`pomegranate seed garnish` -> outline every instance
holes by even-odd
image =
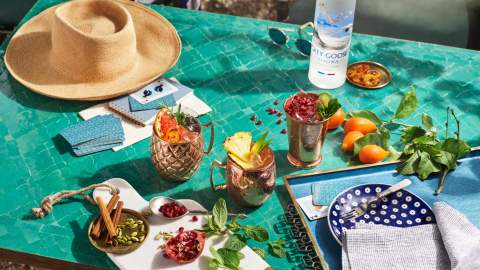
[[[280,113],[279,111],[277,114],[278,117],[281,117],[282,115],[281,111]]]
[[[258,118],[254,115],[252,116],[251,116],[250,120],[254,121]]]
[[[181,233],[184,231],[184,227],[179,227],[178,232]]]
[[[254,124],[256,125],[260,125],[263,123],[261,122],[263,121],[259,120]]]
[[[282,129],[281,133],[284,134],[288,133],[287,132],[287,130],[286,129]]]
[[[168,259],[169,257],[167,253],[163,253],[163,257]]]
[[[194,215],[194,217],[193,215],[191,221],[194,222],[198,221],[198,217]]]
[[[277,98],[274,102],[274,105],[278,105],[280,102]]]
[[[281,124],[282,122],[282,120],[280,119],[279,120],[278,119],[276,123],[278,124]]]

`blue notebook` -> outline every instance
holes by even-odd
[[[150,90],[153,83],[143,88],[138,91],[127,96],[122,97],[112,101],[108,104],[110,108],[139,124],[143,126],[151,124],[154,120],[160,108],[174,106],[182,98],[193,91],[191,88],[187,87],[172,79],[163,79],[172,86],[167,95],[160,96],[159,98],[155,98],[154,94],[147,96],[146,101],[138,101],[139,97],[143,97],[146,90]],[[153,97],[154,97],[150,102],[147,98]]]

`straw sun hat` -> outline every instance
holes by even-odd
[[[5,63],[12,76],[22,84],[40,94],[56,98],[78,100],[102,100],[125,94],[137,90],[165,73],[176,63],[181,51],[181,43],[174,27],[164,18],[154,11],[140,4],[126,1],[104,0],[75,0],[47,9],[24,24],[11,39],[5,54]]]

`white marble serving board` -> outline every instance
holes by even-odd
[[[196,229],[201,229],[202,224],[206,223],[206,216],[198,216],[198,222],[191,222],[192,215],[188,215],[180,219],[172,221],[156,216],[152,216],[148,218],[150,229],[149,234],[142,245],[136,250],[128,254],[119,255],[107,253],[108,257],[121,269],[133,269],[137,270],[150,269],[163,269],[188,270],[197,269],[208,270],[208,260],[211,256],[209,247],[221,248],[226,240],[226,237],[214,236],[207,238],[202,255],[196,260],[191,263],[180,265],[168,259],[163,257],[161,249],[159,247],[163,241],[154,239],[158,232],[176,232],[179,227],[183,227],[187,230]],[[104,182],[117,186],[120,192],[120,200],[124,201],[124,207],[135,210],[140,212],[148,207],[149,202],[142,198],[134,188],[126,181],[120,178],[113,178]],[[247,246],[240,251],[246,256],[241,260],[240,265],[243,269],[271,269],[269,265],[258,255],[250,248]],[[111,196],[108,189],[104,188],[96,188],[93,193],[94,198],[100,196],[105,202],[109,201]],[[195,210],[205,210],[205,208],[194,200],[187,199],[179,200],[190,209]]]

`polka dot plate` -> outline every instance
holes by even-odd
[[[330,230],[337,242],[341,245],[342,239],[342,233],[346,230],[354,227],[356,223],[376,224],[389,226],[402,227],[407,227],[431,223],[435,223],[435,219],[432,211],[428,204],[414,194],[404,189],[398,191],[383,198],[375,203],[371,204],[364,215],[359,217],[354,220],[345,220],[341,218],[342,214],[351,210],[355,207],[373,197],[378,193],[388,189],[391,185],[379,184],[366,184],[349,188],[341,192],[331,203],[328,212],[328,221]]]

